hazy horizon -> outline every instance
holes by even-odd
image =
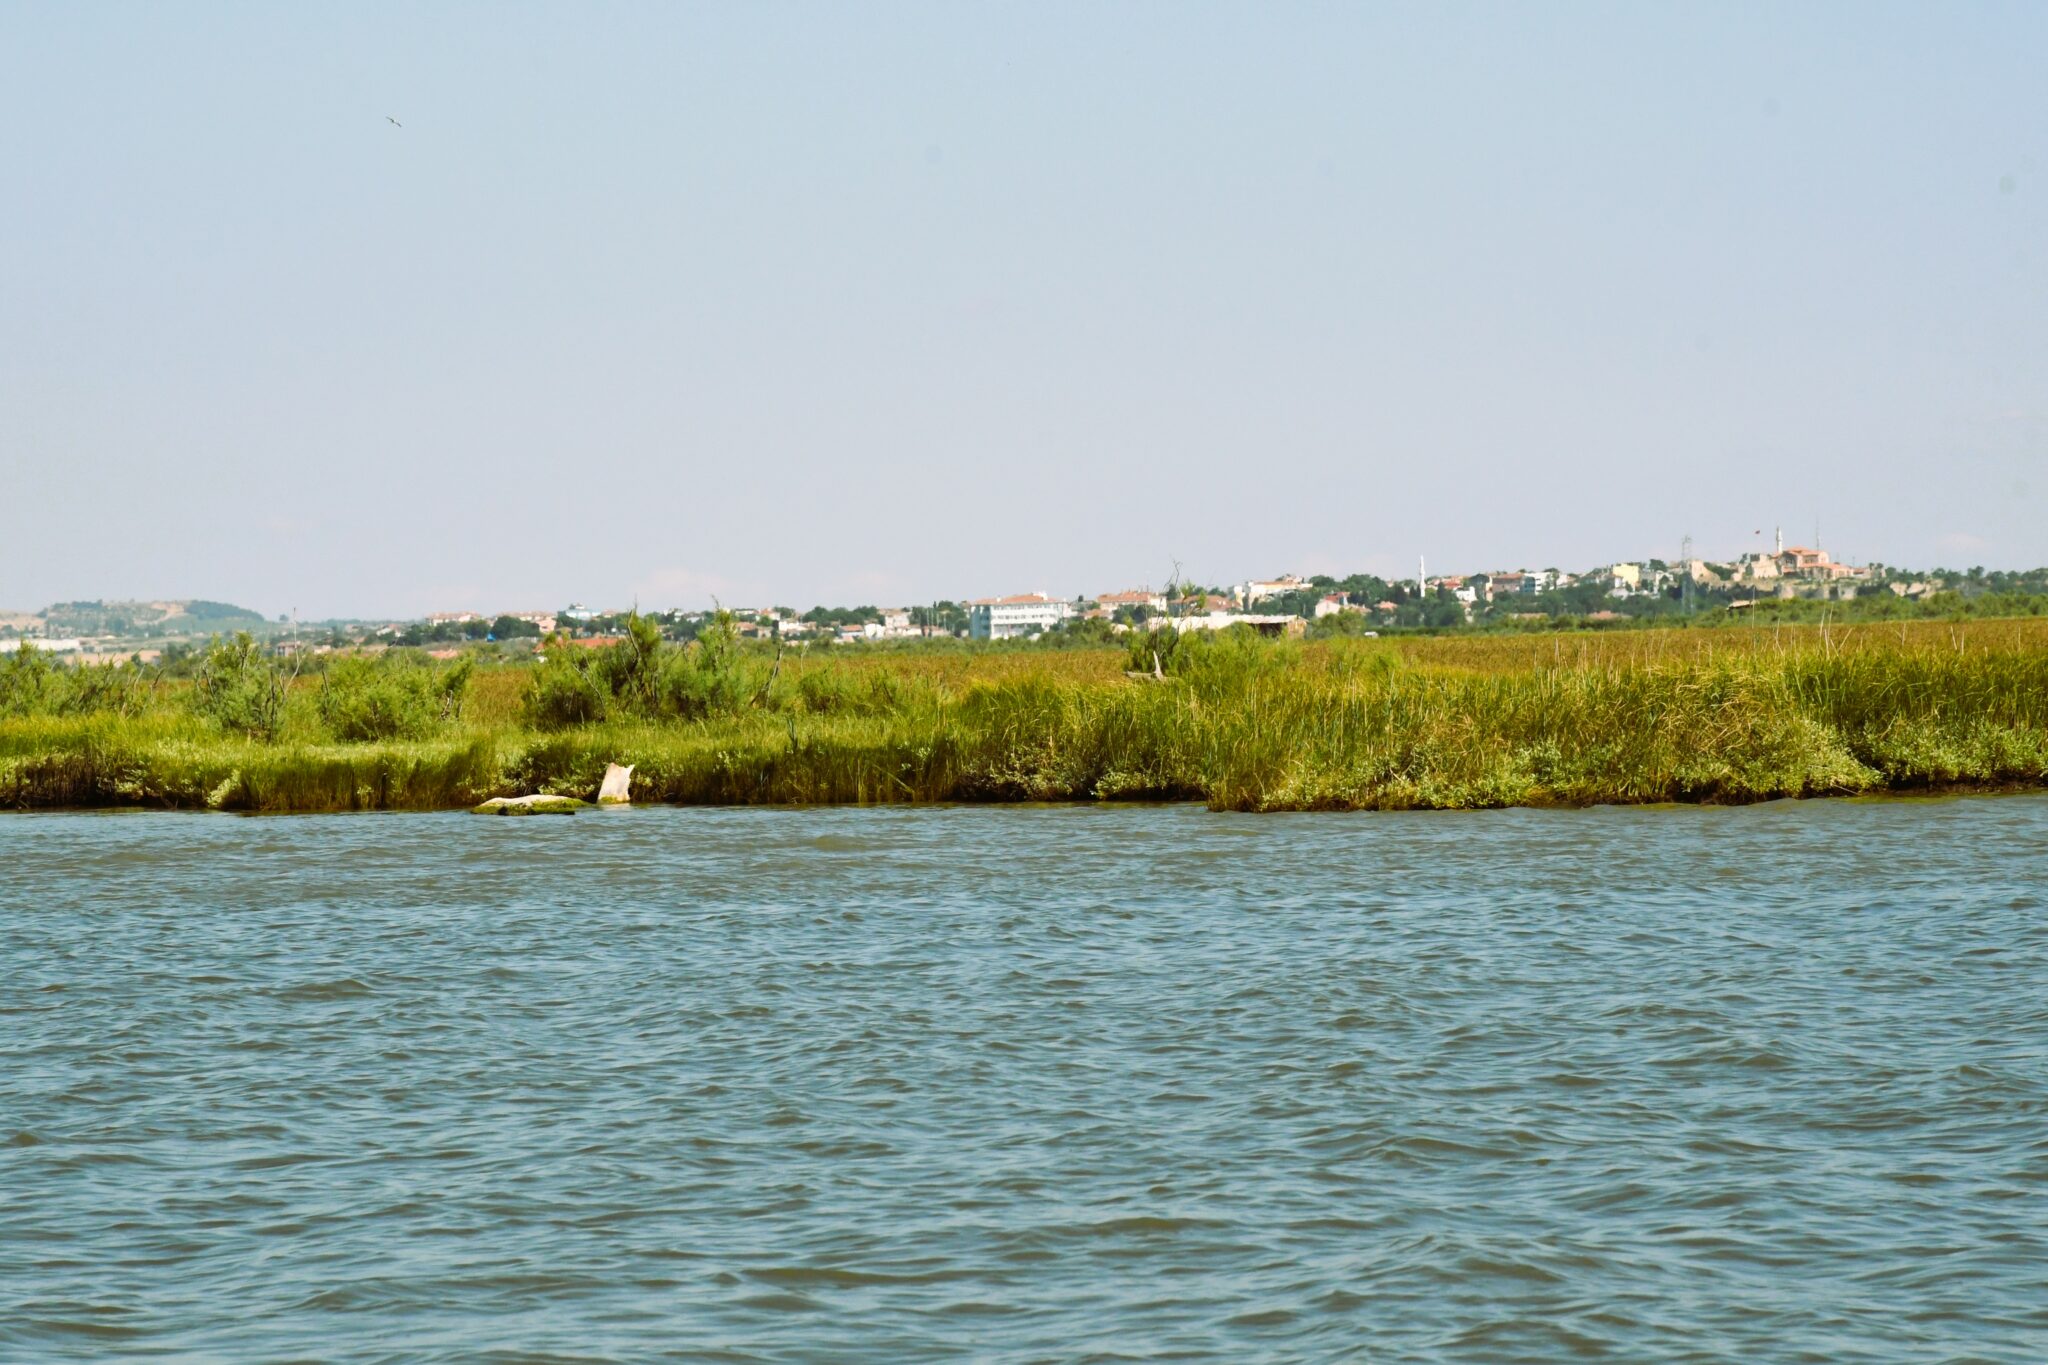
[[[487,616],[501,612],[554,611],[578,605],[605,612],[632,609],[654,612],[724,608],[751,610],[773,606],[804,611],[812,607],[847,608],[857,606],[914,607],[942,601],[967,602],[977,598],[1043,589],[1010,587],[1001,589],[961,589],[924,598],[810,599],[779,597],[740,600],[712,592],[696,600],[650,601],[635,595],[628,600],[574,598],[547,594],[515,602],[483,597],[474,602],[404,611],[309,614],[263,601],[169,593],[115,593],[81,597],[74,594],[32,604],[0,602],[0,617],[12,612],[35,613],[60,604],[90,601],[151,603],[207,601],[254,610],[269,619],[293,615],[302,622],[407,620],[442,611],[468,611]],[[1549,561],[1485,567],[1427,564],[1426,571],[1432,582],[1441,575],[1474,575],[1522,569],[1558,569],[1575,574],[1613,562],[1628,562],[1624,555],[1571,564]],[[1064,599],[1091,599],[1100,593],[1162,586],[1171,574],[1096,585],[1092,590],[1052,591],[1051,596]],[[1356,573],[1371,573],[1392,582],[1414,581],[1419,564],[1402,573],[1359,568],[1303,572],[1302,577],[1327,575],[1340,580]],[[1232,587],[1249,579],[1269,579],[1284,571],[1240,573],[1202,579],[1190,572],[1189,578],[1210,587]],[[1966,572],[1964,565],[1905,565],[1886,562],[1888,568]],[[1678,554],[1644,555],[1636,559],[1676,561]],[[1695,546],[1695,556],[1732,561],[1737,555],[1710,556]],[[1769,548],[1770,534],[1754,538]],[[1789,534],[1784,541],[1789,548],[1797,543]],[[2031,569],[2048,565],[2030,564],[2016,567]]]
[[[2048,563],[2048,83],[2039,78],[2048,7],[1836,5],[1778,9],[1173,7],[541,8],[83,8],[37,4],[0,12],[0,503],[0,608],[34,610],[63,599],[202,597],[310,619],[555,606],[902,603],[1043,589],[1063,596],[1164,581],[1174,563],[1208,583],[1279,574],[1588,566],[1606,558],[1733,557],[1784,534],[1860,562],[2016,568]]]

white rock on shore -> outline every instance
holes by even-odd
[[[572,814],[585,807],[586,803],[574,798],[547,794],[532,794],[526,796],[493,798],[473,807],[471,813],[516,816],[548,814]]]

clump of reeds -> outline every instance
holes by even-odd
[[[0,656],[0,720],[48,716],[135,715],[150,704],[151,680],[142,668],[132,663],[87,664],[62,667],[31,641],[23,641],[14,652]]]
[[[475,668],[467,657],[445,668],[412,657],[409,650],[374,658],[348,657],[336,661],[321,678],[316,704],[320,721],[336,739],[345,742],[425,738],[460,718]]]

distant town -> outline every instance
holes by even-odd
[[[689,609],[628,607],[437,611],[413,620],[297,620],[224,603],[193,600],[59,603],[37,612],[0,611],[0,654],[17,651],[25,640],[47,653],[90,661],[176,659],[210,637],[247,630],[279,655],[416,646],[444,658],[485,643],[527,652],[551,643],[594,648],[616,639],[631,614],[655,621],[671,639],[690,639],[715,612],[727,612],[744,637],[790,643],[855,645],[939,638],[1105,642],[1137,629],[1220,630],[1242,626],[1270,635],[1325,637],[1397,631],[1565,623],[1600,626],[1709,613],[1737,614],[1790,602],[1960,604],[1990,596],[2048,596],[2048,571],[1904,570],[1889,565],[1841,563],[1819,546],[1787,545],[1779,534],[1772,547],[1725,561],[1695,557],[1617,561],[1574,572],[1551,567],[1433,575],[1420,560],[1413,578],[1287,574],[1213,586],[1178,573],[1159,586],[1128,586],[1070,598],[1039,591],[888,607],[719,606]]]

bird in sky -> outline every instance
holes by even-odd
[[[387,115],[387,121],[391,123],[393,126],[402,128],[404,126],[395,117]]]

